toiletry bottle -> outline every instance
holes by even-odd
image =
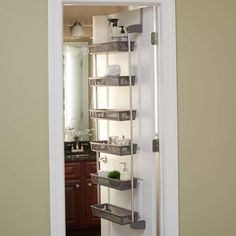
[[[120,34],[121,32],[121,35],[125,35],[125,33],[124,26],[120,26],[121,30]]]
[[[131,178],[130,173],[129,173],[127,168],[126,165],[128,163],[124,162],[120,162],[121,165],[124,165],[121,172],[120,179],[120,180],[127,181],[125,180],[130,180]]]
[[[123,41],[128,41],[128,37],[125,33],[124,26],[120,26],[121,30],[120,35],[120,40]]]
[[[120,35],[121,31],[121,30],[120,26],[119,28],[117,23],[119,19],[115,18],[110,18],[108,19],[109,23],[109,27],[112,23],[111,32],[111,36],[116,36]]]

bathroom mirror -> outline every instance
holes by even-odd
[[[88,44],[87,42],[65,42],[63,47],[63,59],[64,96],[64,140],[69,142],[74,140],[75,136],[79,137],[79,141],[88,141],[93,134],[92,123],[89,119],[89,112],[88,112],[90,100],[89,99],[88,73],[89,67]]]

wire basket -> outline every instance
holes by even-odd
[[[105,177],[100,176],[96,173],[91,173],[90,175],[91,177],[91,181],[95,184],[101,185],[104,186],[115,189],[120,190],[120,191],[127,190],[131,189],[131,180],[125,180],[113,179]],[[137,178],[134,178],[134,188],[136,188],[137,184]]]
[[[110,120],[121,121],[125,121],[130,120],[130,110],[120,110],[102,109],[91,109],[90,112],[90,117],[94,119],[101,119]],[[132,113],[132,119],[135,120],[136,116],[136,110],[133,110]]]
[[[125,155],[131,155],[131,144],[122,146],[118,145],[108,144],[107,141],[102,141],[100,142],[90,142],[92,151],[99,152],[116,155],[122,156]],[[137,148],[137,144],[133,144],[133,154],[136,154]]]
[[[132,212],[129,210],[117,206],[110,204],[107,203],[103,204],[91,205],[93,215],[110,221],[118,224],[123,225],[130,224],[132,221]],[[134,212],[134,220],[137,221],[138,216],[138,212]]]
[[[120,41],[112,41],[114,42],[109,42],[105,43],[90,45],[89,47],[89,51],[91,54],[98,53],[115,52],[127,52],[128,50],[128,42]],[[134,42],[131,42],[130,47],[132,52],[134,49]]]
[[[89,78],[89,85],[92,86],[129,86],[130,82],[129,81],[129,76],[109,76],[105,77]],[[135,83],[135,76],[131,76],[131,85],[133,86]]]

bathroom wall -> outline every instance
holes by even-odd
[[[0,1],[0,27],[1,31],[0,44],[0,76],[1,80],[0,91],[0,152],[0,236],[49,236],[50,225],[49,210],[48,137],[48,113],[47,60],[47,0],[36,1],[28,0],[16,1]]]
[[[235,104],[236,98],[236,82],[235,78],[236,72],[236,31],[235,27],[236,17],[235,11],[236,7],[236,2],[231,0],[222,1],[216,0],[177,0],[177,43],[178,97],[179,141],[179,170],[180,224],[180,236],[209,236],[236,235],[236,226],[235,222],[236,214],[235,201],[236,197],[235,170],[236,163],[235,152],[236,141],[235,137],[236,129],[236,108]]]

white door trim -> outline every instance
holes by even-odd
[[[65,236],[65,209],[64,186],[64,169],[63,130],[63,94],[62,59],[63,32],[62,28],[63,22],[63,4],[77,4],[91,5],[95,4],[112,5],[150,5],[161,4],[161,22],[160,45],[161,77],[159,81],[159,119],[161,164],[160,183],[160,236],[179,236],[178,184],[178,150],[177,127],[177,94],[176,71],[176,43],[175,20],[175,0],[158,0],[148,1],[140,0],[132,1],[118,0],[119,3],[109,0],[104,1],[96,0],[48,0],[48,81],[49,103],[49,154],[50,176],[50,202],[51,236]]]

